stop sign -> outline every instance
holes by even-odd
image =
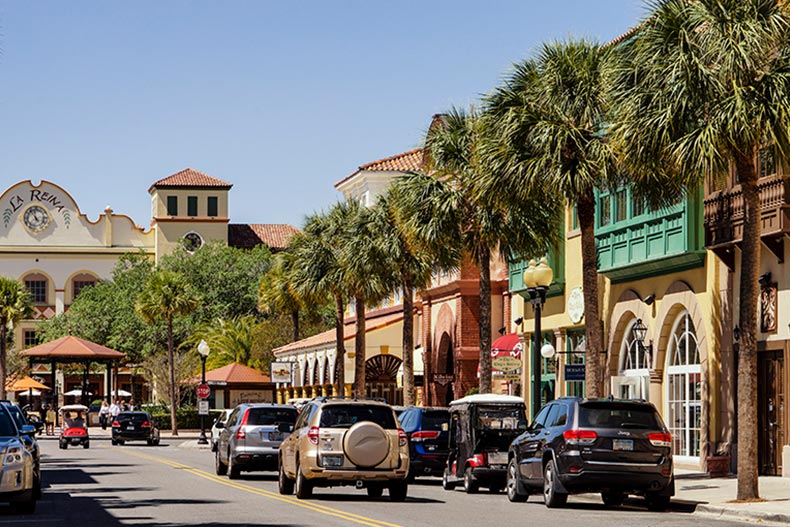
[[[210,395],[211,391],[209,386],[206,384],[201,384],[197,386],[196,392],[198,397],[202,399],[207,399]]]

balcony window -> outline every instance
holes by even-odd
[[[611,200],[609,194],[604,194],[599,199],[599,226],[605,226],[611,224]]]
[[[761,178],[775,175],[777,171],[777,166],[774,147],[771,145],[760,149],[758,153],[758,176]]]
[[[624,188],[615,192],[614,196],[615,206],[615,216],[614,221],[619,222],[623,221],[627,219],[628,205],[628,201],[627,190]]]

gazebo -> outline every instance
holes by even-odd
[[[89,406],[88,380],[89,366],[91,362],[97,362],[105,364],[110,378],[110,387],[114,386],[112,375],[112,367],[117,366],[117,362],[125,358],[125,354],[90,341],[69,335],[22,351],[22,355],[28,357],[31,367],[37,363],[51,363],[51,384],[54,388],[53,397],[53,405],[57,417],[57,407],[58,387],[55,381],[55,374],[58,364],[67,363],[83,363],[85,367],[83,373],[83,384],[81,392],[82,404]]]
[[[245,402],[274,402],[275,386],[269,376],[256,369],[237,363],[232,363],[225,366],[206,372],[206,381],[212,390],[210,399],[213,408],[232,408],[238,404]],[[200,378],[196,377],[192,382],[200,382]]]

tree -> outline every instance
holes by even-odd
[[[611,133],[632,176],[634,187],[660,205],[686,191],[699,188],[704,176],[716,178],[732,169],[742,190],[744,217],[741,247],[739,325],[741,329],[738,370],[738,500],[759,498],[757,443],[757,363],[758,275],[760,271],[761,215],[755,157],[761,148],[770,147],[778,158],[786,161],[790,153],[790,41],[790,7],[780,0],[662,0],[653,2],[651,13],[632,38],[617,47],[619,62],[613,80],[614,119]]]
[[[418,203],[408,205],[410,229],[423,239],[446,240],[449,245],[458,244],[466,255],[472,259],[479,271],[479,293],[480,393],[491,393],[491,288],[490,267],[496,256],[511,258],[517,254],[543,254],[558,238],[558,208],[552,205],[551,193],[544,196],[540,206],[535,206],[536,201],[529,199],[506,202],[494,193],[486,190],[498,179],[507,176],[502,171],[505,166],[500,159],[501,137],[492,115],[454,110],[443,117],[439,125],[431,127],[426,140],[428,168],[434,170],[434,181],[424,181],[424,190],[415,194],[423,197],[426,208],[419,212]],[[521,193],[533,198],[532,192],[538,185],[533,185]]]
[[[6,399],[7,361],[7,347],[9,340],[9,329],[13,329],[14,325],[23,319],[32,317],[33,311],[31,296],[24,284],[17,280],[0,275],[0,399]]]
[[[176,400],[175,349],[173,334],[173,320],[177,317],[184,316],[196,310],[199,304],[199,300],[197,295],[186,281],[183,276],[175,272],[159,269],[153,273],[138,297],[135,306],[135,310],[147,323],[152,324],[164,320],[167,326],[167,342],[169,373],[169,387],[171,418],[171,428],[173,435],[178,435],[176,416]]]
[[[608,114],[606,83],[608,51],[597,44],[583,40],[543,44],[537,57],[521,62],[487,101],[488,111],[495,115],[503,138],[496,157],[502,165],[500,170],[484,173],[480,183],[490,193],[518,202],[534,202],[535,189],[559,196],[576,207],[581,236],[586,350],[586,397],[602,397],[600,354],[604,350],[599,305],[597,261],[594,232],[595,208],[594,190],[617,181],[617,159],[605,133]]]

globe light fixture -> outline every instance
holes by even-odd
[[[550,343],[541,347],[542,336],[541,321],[541,313],[547,291],[553,279],[553,271],[548,264],[547,260],[544,256],[537,263],[535,259],[530,260],[529,265],[523,272],[523,280],[529,294],[535,315],[534,324],[534,331],[532,341],[532,401],[533,419],[537,414],[540,408],[541,398],[541,356],[545,357],[544,352],[549,354],[549,357],[553,357],[556,351]]]
[[[206,384],[206,360],[210,352],[210,347],[206,341],[202,339],[198,345],[197,350],[201,358],[202,366],[202,372],[201,383]],[[200,426],[201,430],[199,439],[198,440],[198,444],[208,444],[205,429],[205,423],[204,421],[205,417],[201,412],[200,417]]]

